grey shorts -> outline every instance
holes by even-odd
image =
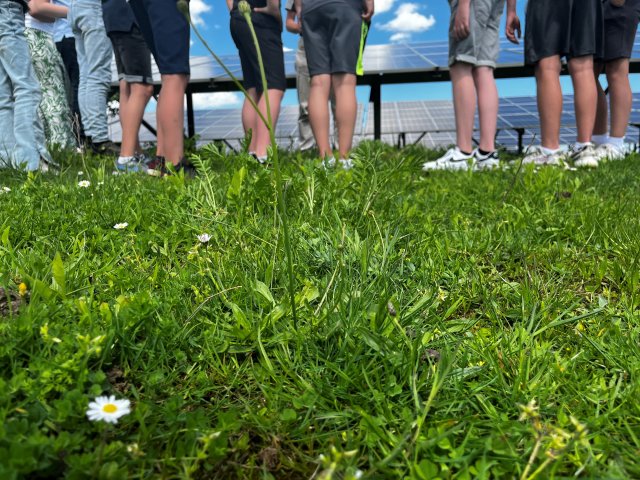
[[[303,0],[303,4],[302,31],[310,75],[346,73],[355,75],[360,51],[362,21],[361,14],[361,3],[350,0],[322,3],[310,11],[304,10],[307,1]]]
[[[449,66],[459,62],[470,64],[479,67],[483,66],[495,68],[499,52],[499,37],[500,23],[506,0],[476,0],[471,2],[470,11],[470,33],[468,37],[459,41],[455,39],[453,30],[459,0],[449,0],[451,11],[449,34]]]

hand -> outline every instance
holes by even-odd
[[[301,34],[302,28],[301,23],[297,20],[288,16],[287,15],[286,24],[286,30],[291,33],[296,34]]]
[[[625,0],[610,0],[611,4],[616,7],[620,7],[624,6],[625,2]]]
[[[42,14],[30,13],[31,16],[35,19],[41,22],[46,23],[53,23],[55,22],[55,18]]]
[[[454,28],[453,30],[455,39],[460,41],[468,37],[470,33],[470,9],[469,4],[463,5],[459,4],[456,14],[454,22]]]
[[[267,4],[266,7],[257,7],[252,10],[255,12],[262,13],[270,15],[281,21],[282,19],[279,0],[267,0]]]
[[[374,14],[375,7],[374,6],[374,0],[363,0],[363,10],[362,17],[365,22],[370,22],[372,17]]]
[[[521,37],[521,26],[520,21],[518,15],[514,12],[510,12],[507,14],[506,27],[506,36],[511,43],[518,44]]]

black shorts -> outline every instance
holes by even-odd
[[[640,0],[626,0],[625,4],[621,7],[615,7],[608,0],[603,4],[604,12],[604,51],[602,56],[597,57],[597,61],[606,62],[619,59],[631,57],[638,25],[640,18]]]
[[[526,9],[525,42],[525,64],[530,65],[536,64],[541,59],[557,55],[569,58],[591,55],[595,57],[602,55],[603,41],[603,12],[601,0],[529,0]]]
[[[302,18],[302,34],[304,41],[310,75],[344,73],[355,74],[361,49],[362,25],[362,12],[361,3],[347,2],[340,3],[328,2],[317,6],[310,11],[304,11]]]
[[[177,0],[130,0],[130,4],[147,45],[151,51],[161,74],[190,74],[189,58],[190,38],[190,32],[189,25],[186,19],[177,7]]]
[[[138,27],[134,26],[130,32],[110,32],[108,35],[112,43],[115,57],[119,80],[123,80],[129,83],[135,83],[152,84],[151,53]]]
[[[283,47],[281,35],[281,23],[274,17],[267,14],[252,12],[252,21],[260,47],[268,89],[286,90],[286,82]],[[230,26],[231,34],[239,53],[243,75],[243,84],[246,89],[254,88],[259,92],[263,92],[263,87],[257,54],[251,33],[246,21],[238,10],[231,11]]]

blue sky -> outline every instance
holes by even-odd
[[[448,39],[449,5],[447,0],[375,0],[376,10],[368,41],[369,44],[385,44],[393,42],[414,42],[444,40]],[[219,0],[191,0],[192,13],[201,32],[218,54],[235,54],[237,51],[229,33],[229,26],[226,2]],[[452,98],[449,83],[418,84],[393,86],[384,86],[382,91],[383,101],[446,99]],[[236,94],[212,94],[196,99],[196,107],[205,108],[225,108],[239,106],[242,98]],[[535,92],[535,82],[531,79],[497,81],[501,96],[529,95]],[[283,35],[284,48],[295,49],[298,37],[285,31]],[[205,50],[196,38],[191,50],[191,55],[206,55]],[[358,87],[358,101],[367,102],[369,93],[368,87]],[[283,104],[296,104],[295,92],[287,91]],[[522,22],[524,21],[525,0],[519,0],[517,9]],[[572,93],[571,84],[569,78],[562,78],[565,93]],[[634,91],[640,90],[640,79],[635,75],[632,81]]]

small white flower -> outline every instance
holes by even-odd
[[[362,478],[363,475],[363,471],[358,469],[354,474],[354,479],[358,479]]]
[[[80,176],[84,175],[84,172],[83,171],[79,171],[78,170],[77,175]]]
[[[114,229],[120,230],[125,229],[128,225],[127,221],[122,223],[118,223],[113,226]]]
[[[211,237],[209,234],[205,233],[204,233],[200,235],[197,235],[197,239],[202,243],[207,243],[210,241]]]
[[[103,183],[105,182],[101,181],[96,184],[99,186],[101,186],[105,184]]]
[[[89,403],[89,407],[86,413],[90,421],[97,421],[101,420],[110,423],[116,424],[119,418],[130,413],[130,401],[126,399],[120,400],[116,400],[115,396],[99,396],[94,401]]]
[[[83,181],[78,182],[78,187],[84,188],[88,188],[90,186],[90,182],[86,180],[81,180]]]
[[[2,186],[2,191],[7,193],[11,191],[12,190],[8,187],[4,186],[3,188]]]

